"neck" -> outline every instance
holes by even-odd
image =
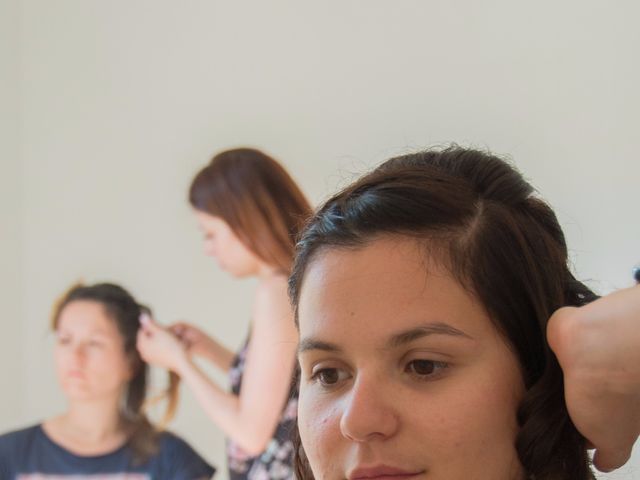
[[[117,400],[108,399],[88,402],[74,402],[70,403],[68,411],[60,419],[65,428],[71,433],[82,435],[89,442],[96,442],[113,437],[115,435],[119,435],[123,432],[124,426],[119,410]]]
[[[281,275],[281,271],[277,267],[261,262],[258,266],[256,275],[260,281],[265,280],[271,278],[275,276]]]

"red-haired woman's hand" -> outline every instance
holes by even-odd
[[[165,328],[158,324],[147,314],[143,314],[140,319],[141,325],[137,338],[137,348],[142,358],[147,362],[153,365],[168,369],[179,374],[184,363],[188,360],[188,356],[183,345],[180,341],[169,329]]]
[[[547,329],[548,340],[563,370],[566,402],[571,419],[577,428],[595,449],[594,464],[600,471],[608,471],[618,468],[628,461],[634,444],[640,434],[640,285],[610,294],[588,305],[578,308],[565,307],[556,311],[549,321]]]
[[[170,326],[169,329],[180,341],[189,356],[197,356],[206,359],[226,372],[231,366],[235,357],[235,353],[231,351],[212,337],[196,326],[183,322],[179,322]]]
[[[181,341],[186,350],[189,355],[206,356],[211,349],[212,339],[202,330],[195,326],[185,322],[178,322],[169,326],[169,330]]]

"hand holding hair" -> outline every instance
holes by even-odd
[[[167,327],[181,342],[189,355],[194,355],[204,357],[213,349],[215,348],[214,341],[210,336],[201,329],[195,326],[185,322],[178,322]]]
[[[150,315],[143,313],[140,317],[141,327],[137,336],[137,348],[142,358],[148,363],[179,373],[180,368],[188,359],[186,351],[180,340],[168,329],[163,327],[156,322]]]
[[[581,308],[569,307],[559,309],[549,320],[547,331],[549,343],[557,357],[564,374],[566,404],[572,420],[577,428],[596,450],[593,463],[600,471],[609,471],[620,467],[628,461],[634,444],[640,434],[640,327],[640,285],[605,296]]]

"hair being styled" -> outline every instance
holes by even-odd
[[[122,337],[124,350],[134,373],[126,388],[125,398],[123,399],[121,415],[131,432],[129,442],[134,454],[134,461],[141,464],[158,451],[158,432],[173,418],[178,402],[179,377],[173,371],[169,375],[169,385],[163,396],[167,398],[167,409],[161,422],[156,427],[151,423],[145,413],[148,372],[148,366],[141,358],[136,347],[137,334],[140,327],[139,317],[143,313],[152,313],[148,307],[138,304],[131,294],[118,285],[107,283],[86,286],[81,284],[75,285],[61,297],[54,307],[52,317],[52,327],[54,331],[58,329],[60,316],[65,307],[74,301],[89,301],[101,304],[108,318],[113,321]]]
[[[306,220],[311,213],[311,207],[301,191],[283,167],[275,160],[261,151],[248,148],[240,148],[222,152],[216,155],[206,167],[199,171],[192,182],[189,192],[189,202],[195,209],[223,219],[246,246],[262,260],[286,273],[290,272],[295,246],[295,240]]]
[[[579,306],[594,300],[596,295],[574,278],[567,265],[567,249],[563,233],[552,209],[536,195],[532,186],[510,165],[491,154],[454,146],[443,150],[428,151],[392,158],[327,201],[309,221],[300,239],[289,286],[291,299],[296,310],[307,267],[320,252],[336,248],[357,250],[383,235],[400,235],[414,238],[423,244],[431,259],[442,263],[467,291],[479,299],[497,328],[517,355],[527,389],[517,414],[520,429],[516,439],[516,448],[525,472],[537,480],[582,480],[593,479],[584,439],[576,429],[568,414],[565,403],[562,371],[546,340],[546,325],[551,314],[561,306]],[[313,477],[298,439],[297,475],[299,479],[307,480]]]

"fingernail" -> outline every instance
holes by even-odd
[[[146,313],[142,313],[139,318],[140,323],[145,326],[150,324],[151,323],[151,319],[150,316]]]

